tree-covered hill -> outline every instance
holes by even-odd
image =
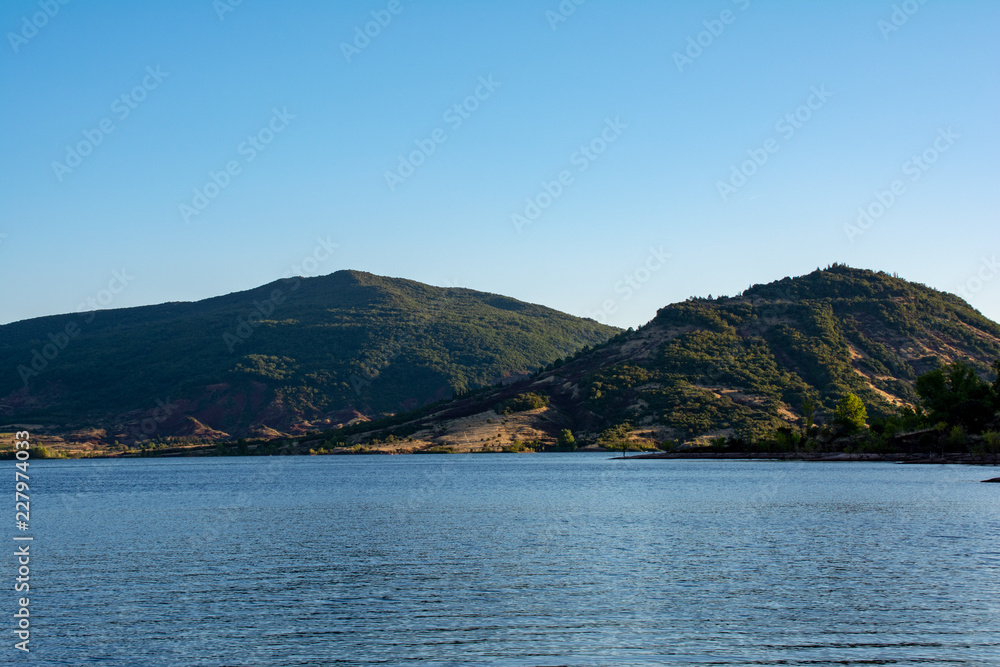
[[[523,431],[554,443],[563,429],[570,429],[581,442],[599,442],[629,434],[652,442],[683,441],[721,437],[756,439],[809,417],[828,421],[839,401],[850,393],[860,397],[874,418],[920,402],[914,385],[919,375],[954,361],[966,361],[984,378],[992,375],[991,365],[1000,355],[1000,327],[957,297],[886,274],[837,265],[800,277],[750,287],[739,296],[689,300],[662,308],[651,322],[636,331],[622,332],[607,343],[558,362],[527,382],[457,401],[404,427],[406,432],[448,433],[447,440],[429,438],[432,444],[454,445],[461,442],[460,430],[447,424],[496,418],[498,406],[519,394],[535,394],[547,407],[507,417]]]
[[[609,352],[608,363],[581,378],[592,412],[612,421],[628,418],[637,423],[660,423],[682,437],[728,432],[739,437],[757,437],[802,414],[804,405],[812,404],[819,415],[830,414],[837,402],[849,392],[860,396],[874,414],[919,401],[913,385],[920,374],[954,360],[967,360],[985,376],[1000,353],[1000,327],[957,297],[885,274],[837,265],[805,276],[752,287],[734,298],[694,299],[661,309],[654,320],[635,336],[643,352],[631,355]]]
[[[442,288],[350,270],[321,277],[283,280],[251,290],[191,303],[178,303],[39,318],[0,326],[0,420],[75,426],[98,426],[122,440],[170,435],[178,428],[190,432],[193,417],[198,427],[236,435],[269,428],[288,432],[332,424],[349,419],[415,408],[461,391],[533,371],[586,345],[604,342],[617,329],[502,296],[457,288]]]

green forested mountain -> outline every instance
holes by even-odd
[[[169,436],[267,436],[323,430],[322,440],[353,443],[406,442],[409,450],[436,445],[469,450],[532,440],[553,443],[565,429],[581,444],[633,437],[650,442],[685,441],[709,437],[760,438],[811,413],[818,422],[828,421],[837,403],[850,393],[859,396],[873,419],[917,402],[917,376],[954,361],[965,361],[984,378],[992,378],[991,363],[1000,357],[1000,328],[957,297],[882,273],[835,266],[800,277],[750,287],[736,297],[695,298],[665,307],[647,325],[628,333],[500,296],[345,271],[319,278],[283,280],[254,290],[201,301],[34,319],[0,328],[0,420],[105,430],[104,441],[131,441]],[[395,414],[391,420],[335,430],[356,418]],[[500,379],[512,380],[548,364],[542,371],[511,385],[493,386]],[[457,393],[459,398],[422,411],[407,412]]]
[[[283,280],[248,291],[200,301],[39,318],[0,326],[0,420],[99,427],[127,439],[168,435],[198,429],[242,435],[264,426],[289,432],[338,423],[354,416],[396,412],[417,407],[460,391],[535,370],[586,345],[604,342],[616,329],[506,297],[455,288],[449,289],[351,271],[341,271],[324,277]]]
[[[990,364],[1000,356],[1000,327],[957,297],[885,274],[836,266],[801,277],[751,287],[735,298],[696,299],[662,308],[651,323],[606,352],[605,362],[580,378],[581,389],[588,396],[588,409],[608,422],[626,419],[663,425],[680,437],[727,432],[740,437],[758,437],[800,415],[809,401],[822,419],[848,392],[860,396],[874,415],[919,402],[913,385],[920,374],[954,360],[966,360],[984,375],[991,373]]]
[[[739,296],[689,300],[662,308],[651,322],[636,331],[623,332],[607,343],[554,364],[528,382],[466,398],[406,426],[402,432],[449,432],[445,439],[428,438],[433,444],[462,445],[461,429],[446,427],[448,423],[474,424],[474,415],[492,419],[518,396],[528,394],[532,403],[545,408],[507,415],[507,429],[516,422],[521,433],[553,442],[563,429],[569,429],[584,443],[631,434],[652,442],[687,441],[701,437],[759,438],[797,421],[808,411],[827,423],[837,403],[850,392],[861,398],[873,418],[919,402],[914,385],[919,375],[953,361],[965,360],[983,377],[992,376],[991,363],[1000,357],[1000,327],[957,297],[882,273],[836,265],[801,277],[750,287]]]

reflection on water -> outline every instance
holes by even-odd
[[[466,664],[525,665],[854,665],[1000,665],[1000,486],[978,484],[991,470],[957,467],[733,461],[612,461],[605,454],[275,458],[33,462],[33,664],[196,665]],[[18,658],[5,648],[3,660]]]

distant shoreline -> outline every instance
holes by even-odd
[[[886,462],[910,464],[957,464],[987,466],[1000,466],[1000,460],[984,460],[965,453],[946,453],[938,455],[906,453],[876,454],[872,453],[817,452],[813,453],[803,452],[658,452],[615,458],[621,460],[650,459],[728,459],[787,460],[829,462]]]
[[[967,453],[946,453],[933,455],[926,453],[892,453],[796,452],[696,451],[650,452],[621,456],[621,451],[595,447],[588,447],[573,451],[552,451],[543,453],[573,454],[580,453],[609,453],[608,459],[622,461],[664,459],[689,460],[754,460],[836,462],[881,462],[907,464],[950,464],[982,466],[1000,466],[1000,458],[986,459],[975,457]],[[46,460],[169,458],[238,458],[268,456],[418,456],[467,454],[486,455],[510,455],[539,453],[534,451],[516,452],[485,451],[462,452],[438,451],[401,451],[377,450],[355,451],[347,449],[330,451],[322,454],[314,454],[304,451],[289,451],[269,453],[248,452],[243,454],[230,452],[220,453],[216,446],[196,446],[139,452],[98,454],[81,457],[53,457]]]

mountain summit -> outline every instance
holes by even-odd
[[[64,427],[96,426],[104,430],[106,440],[125,442],[167,436],[277,435],[331,426],[351,419],[411,409],[473,387],[518,377],[586,346],[605,341],[617,329],[502,296],[458,288],[443,288],[355,271],[340,271],[322,277],[285,279],[247,291],[199,301],[38,318],[0,326],[0,417],[8,422],[26,422]]]

